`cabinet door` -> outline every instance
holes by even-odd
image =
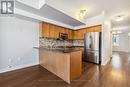
[[[65,28],[65,33],[68,34],[69,34],[69,29],[67,28]]]
[[[71,30],[69,29],[68,33],[68,37],[69,39],[73,39],[74,37],[73,38],[74,34],[73,36],[73,30]]]
[[[90,28],[86,28],[86,32],[94,32],[95,30],[94,29],[96,28],[92,27],[88,27]]]
[[[77,33],[77,39],[80,39],[81,35],[81,30],[78,30]]]
[[[50,28],[50,38],[56,38],[56,34],[55,31],[56,33],[55,25],[52,25],[51,23]]]
[[[78,31],[78,39],[84,39],[84,34],[86,33],[86,29],[82,29]]]
[[[74,30],[76,31],[73,31],[74,35],[74,39],[78,39],[78,30]]]
[[[59,34],[61,31],[61,27],[57,26],[55,26],[55,37],[58,38],[59,38]]]
[[[95,26],[87,28],[86,27],[86,32],[102,32],[102,26],[100,24],[99,26]]]
[[[44,22],[42,25],[42,37],[49,37],[50,35],[49,24]]]
[[[102,26],[100,24],[99,26],[95,26],[94,29],[95,32],[102,32]]]
[[[60,33],[65,33],[65,28],[61,27],[60,26],[60,31],[59,29]]]

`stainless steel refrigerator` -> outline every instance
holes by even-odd
[[[90,33],[86,33],[84,36],[84,46],[85,44],[84,49],[85,53],[83,54],[85,54],[84,61],[90,62],[98,64],[101,64],[101,32],[88,32]]]

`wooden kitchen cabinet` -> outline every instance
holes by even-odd
[[[40,37],[53,38],[59,38],[59,33],[65,33],[65,29],[62,27],[51,24],[43,22],[41,22],[40,25]]]
[[[72,32],[74,33],[74,38],[73,38],[75,41],[78,37],[78,31],[76,30]]]
[[[68,38],[72,40],[73,38],[74,40],[74,35],[73,30],[70,30],[69,28],[68,34]]]
[[[84,34],[86,33],[86,29],[82,29],[78,31],[78,39],[84,39]]]
[[[81,33],[80,35],[80,30],[77,30],[77,31],[76,35],[77,33],[76,39],[80,39]]]
[[[63,33],[69,34],[69,32],[68,28],[65,28],[65,32]]]
[[[94,32],[102,32],[102,26],[100,24],[99,26],[95,26],[94,28]]]
[[[80,32],[81,31],[77,30],[75,31],[74,32],[74,39],[79,39],[80,37]]]
[[[65,33],[65,28],[61,27],[60,26],[60,31],[59,29],[60,33]]]
[[[42,37],[49,37],[50,35],[50,31],[49,24],[44,22],[43,24],[42,22]]]
[[[74,31],[73,30],[74,34],[74,39],[84,39],[84,34],[86,33],[86,29],[83,29]]]
[[[66,28],[65,29],[65,33],[68,34],[68,39],[73,39],[73,30]]]
[[[98,26],[94,26],[92,27],[86,28],[86,32],[102,32],[102,26],[100,25],[96,25]]]
[[[94,27],[88,27],[90,28],[86,28],[86,32],[94,32]]]
[[[73,30],[66,28],[65,28],[55,25],[43,22],[41,23],[40,24],[40,37],[55,38],[59,38],[59,33],[64,33],[68,34],[68,39],[84,39],[84,34],[88,32],[102,32],[102,26],[100,25],[89,27],[78,30]]]
[[[57,38],[56,29],[55,30],[55,25],[50,25],[50,36],[48,37],[53,38]]]
[[[61,28],[59,26],[55,26],[55,32],[56,38],[59,38],[59,33],[61,32]]]

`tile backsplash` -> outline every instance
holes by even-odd
[[[84,46],[84,41],[82,40],[72,40],[64,41],[53,39],[44,38],[40,38],[39,45],[40,43],[40,46],[48,47],[52,47],[55,48],[61,46]]]
[[[73,40],[73,46],[84,46],[84,40]]]

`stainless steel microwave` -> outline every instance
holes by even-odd
[[[68,38],[68,34],[64,33],[59,33],[59,39],[62,40],[67,40]]]

